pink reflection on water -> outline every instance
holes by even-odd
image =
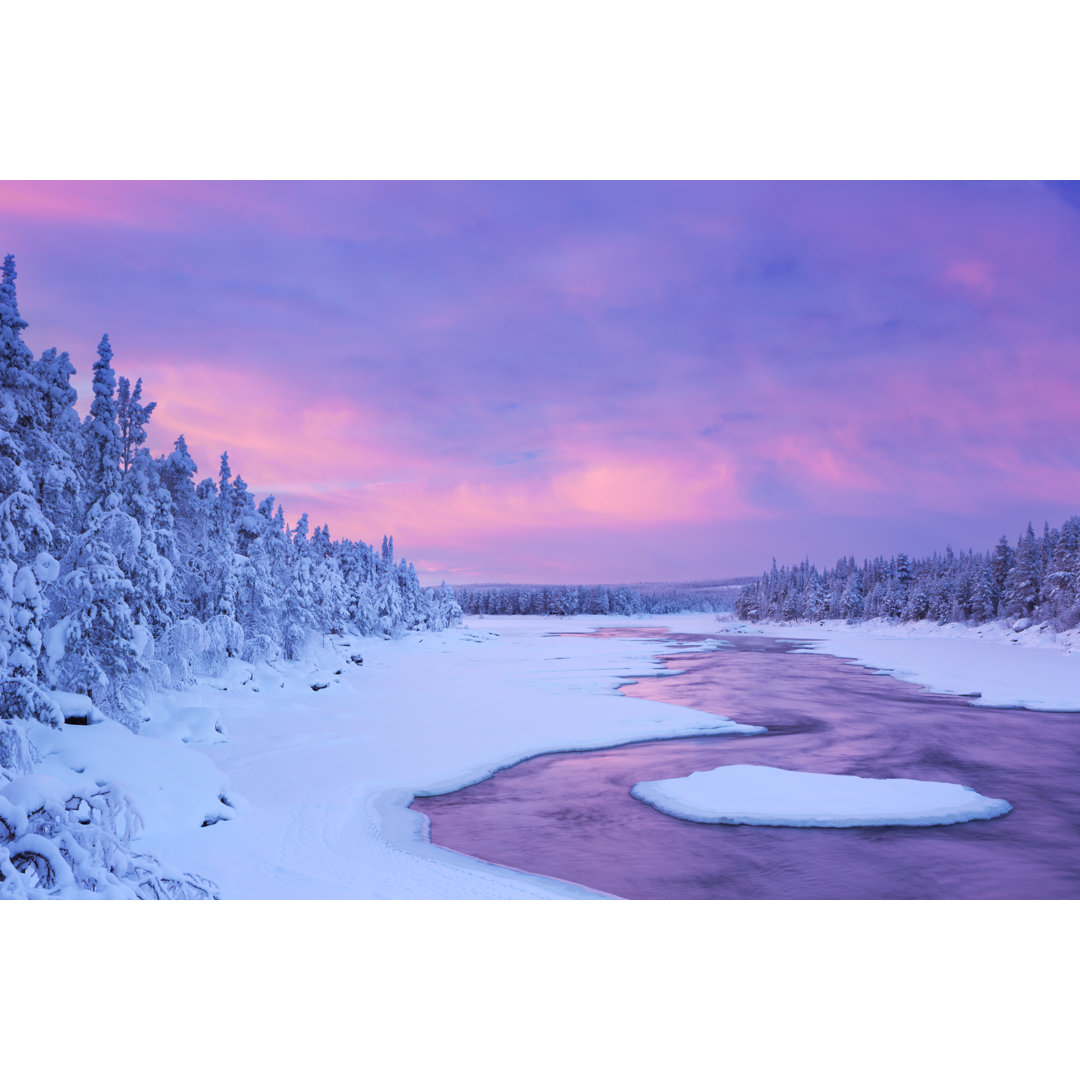
[[[432,819],[432,841],[501,864],[566,879],[629,898],[850,898],[1080,898],[1080,795],[1074,781],[1080,767],[1080,715],[976,708],[961,699],[932,694],[832,657],[792,653],[790,643],[733,637],[716,653],[666,656],[666,664],[687,673],[669,678],[641,678],[622,690],[630,696],[666,701],[769,727],[767,736],[715,736],[638,744],[592,752],[545,755],[526,761],[470,788],[412,804]],[[989,797],[1008,799],[1015,809],[1004,818],[946,826],[830,829],[705,825],[673,819],[628,796],[632,784],[737,762],[819,772],[960,782]]]

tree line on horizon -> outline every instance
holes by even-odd
[[[796,566],[773,567],[739,592],[734,604],[735,616],[750,621],[815,621],[841,619],[853,623],[878,618],[907,622],[925,620],[978,624],[1004,619],[1022,627],[1040,623],[1060,632],[1080,625],[1080,517],[1072,516],[1058,529],[1046,524],[1040,537],[1030,523],[1013,547],[1003,534],[993,550],[985,553],[947,551],[924,558],[909,558],[906,554],[865,560],[860,567],[853,557],[840,558],[835,567],[820,571],[807,560]]]
[[[531,585],[500,584],[476,586],[455,586],[454,593],[465,614],[516,615],[541,615],[610,614],[615,615],[670,614],[684,612],[719,612],[732,610],[732,590],[723,586],[682,589],[671,587],[634,588],[627,585]]]

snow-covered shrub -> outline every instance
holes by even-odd
[[[0,778],[10,780],[31,770],[36,762],[38,756],[27,736],[25,724],[22,720],[3,716],[0,720]]]
[[[273,639],[264,634],[257,634],[246,639],[241,656],[246,663],[257,663],[277,660],[281,654],[281,648]]]
[[[243,650],[244,634],[242,627],[233,619],[225,615],[216,615],[204,623],[204,646],[196,667],[197,673],[216,676],[221,674],[230,658],[240,658]]]
[[[171,626],[160,643],[157,657],[166,664],[171,674],[174,686],[180,687],[191,685],[195,680],[195,660],[203,653],[206,643],[206,636],[201,623],[195,619],[181,619]]]
[[[173,677],[168,665],[160,660],[154,659],[148,663],[146,676],[155,692],[164,692],[173,687]]]
[[[47,894],[74,886],[75,879],[59,848],[50,839],[29,831],[17,837],[7,847],[0,847],[0,898],[28,898],[35,889]]]
[[[129,844],[142,825],[137,811],[120,788],[89,786],[72,792],[56,779],[36,773],[18,778],[0,789],[0,898],[25,898],[37,896],[73,897],[89,891],[105,898],[151,899],[172,898],[182,899],[217,898],[216,885],[197,875],[178,872],[146,854],[131,851]]]
[[[55,701],[35,684],[24,678],[0,678],[0,717],[31,719],[51,727],[57,728],[63,726],[65,716]]]
[[[27,826],[26,814],[20,807],[11,802],[6,798],[0,795],[0,844],[6,844],[14,841],[16,837],[26,832]]]
[[[141,671],[133,674],[118,687],[115,694],[115,703],[112,713],[115,719],[133,732],[138,732],[143,724],[149,717],[149,707],[150,697],[155,689],[154,681],[148,672]]]

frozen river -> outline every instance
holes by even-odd
[[[965,700],[932,693],[829,656],[804,653],[792,641],[720,635],[725,647],[710,653],[664,654],[673,677],[641,679],[621,690],[628,695],[683,705],[768,728],[768,735],[705,736],[535,757],[458,792],[415,800],[412,806],[430,817],[432,842],[495,863],[573,881],[623,897],[669,899],[1080,898],[1080,714],[980,708]],[[898,777],[959,783],[1012,804],[1014,810],[1002,818],[942,826],[833,829],[696,824],[670,817],[629,796],[633,784],[738,763],[869,777]],[[677,640],[696,643],[702,638],[683,634]]]

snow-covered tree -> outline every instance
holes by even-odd
[[[156,405],[155,401],[142,405],[142,379],[138,379],[132,392],[128,378],[121,376],[118,381],[116,415],[120,441],[120,465],[122,473],[127,473],[133,462],[136,453],[146,440],[145,427]]]
[[[1026,533],[1019,538],[1015,552],[1014,562],[1006,577],[1003,595],[1003,610],[1006,617],[1028,618],[1033,614],[1039,598],[1039,582],[1040,552],[1033,528],[1030,522]]]
[[[20,336],[28,324],[19,315],[15,285],[16,274],[13,256],[6,256],[0,281],[0,677],[36,678],[46,606],[43,590],[54,579],[56,563],[49,553],[54,533],[38,502],[31,478],[35,450],[40,450],[46,418],[40,383],[34,370],[32,354]]]
[[[29,326],[19,313],[15,284],[17,275],[13,255],[5,256],[0,283],[0,430],[19,436],[43,421],[43,405],[38,384],[32,369],[33,355],[22,339],[22,331]]]
[[[76,464],[79,421],[74,405],[78,395],[70,383],[70,376],[76,372],[67,354],[52,348],[45,352],[35,366],[41,397],[43,424],[34,430],[33,446],[29,455],[32,459],[30,475],[38,503],[52,530],[54,554],[64,549],[81,527],[81,482]]]
[[[106,711],[136,730],[141,717],[133,716],[122,702],[121,692],[129,677],[142,669],[141,660],[148,636],[137,628],[134,612],[136,591],[120,564],[135,561],[142,536],[138,525],[130,516],[117,509],[106,510],[96,501],[89,511],[86,530],[72,543],[61,564],[58,588],[62,618],[49,632],[47,672],[52,685],[59,689],[85,694]]]
[[[145,448],[138,451],[123,476],[120,490],[121,507],[138,525],[140,532],[139,542],[125,569],[134,588],[133,612],[137,621],[158,638],[177,615],[177,597],[174,578],[178,549],[171,499],[159,471]]]
[[[115,399],[116,380],[112,367],[112,349],[106,333],[97,347],[98,357],[93,366],[93,400],[81,431],[85,501],[88,507],[100,502],[105,509],[108,497],[118,490],[120,479],[121,441],[117,418],[117,407]]]

